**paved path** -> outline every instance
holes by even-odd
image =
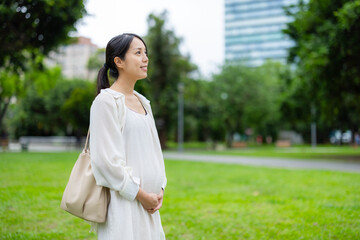
[[[197,154],[186,153],[168,152],[164,152],[164,158],[171,160],[180,160],[195,161],[208,162],[227,163],[236,164],[251,165],[294,169],[316,169],[329,170],[351,172],[360,172],[360,163],[350,162],[329,161],[309,160],[300,160],[280,158],[272,158],[240,156],[217,155]]]
[[[279,168],[300,169],[318,169],[360,173],[360,163],[352,162],[329,161],[309,160],[302,160],[279,158],[273,158],[240,156],[218,155],[188,153],[168,152],[164,152],[164,158],[172,160],[184,160],[191,161],[212,162],[225,163],[262,166]],[[49,146],[42,146],[32,145],[29,147],[29,151],[50,151],[54,152],[61,151],[76,151],[80,152],[81,149],[72,148],[72,149],[57,146],[53,147]],[[10,144],[10,151],[21,151],[20,144]],[[1,147],[0,150],[1,153]]]

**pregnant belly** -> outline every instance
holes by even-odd
[[[163,172],[159,169],[151,168],[147,169],[143,169],[142,174],[142,176],[140,176],[140,187],[144,190],[149,193],[154,193],[158,194],[160,192],[162,185],[164,181],[164,176]]]
[[[145,191],[149,193],[154,193],[158,194],[161,190],[161,188],[164,182],[164,166],[162,157],[156,154],[149,148],[145,148],[141,149],[136,149],[139,151],[127,151],[127,165],[133,168],[133,176],[140,178],[140,187]]]

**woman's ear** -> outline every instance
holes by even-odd
[[[115,62],[116,67],[122,69],[120,68],[124,68],[124,64],[125,64],[123,60],[122,61],[119,57],[115,57],[114,60],[114,64]]]

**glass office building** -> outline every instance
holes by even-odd
[[[226,60],[245,60],[250,66],[258,66],[268,59],[276,60],[285,62],[287,55],[287,49],[294,44],[287,36],[282,33],[282,29],[286,28],[286,23],[292,19],[284,14],[283,7],[297,3],[297,0],[225,0],[225,56]]]

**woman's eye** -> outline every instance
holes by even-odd
[[[141,52],[139,51],[137,51],[136,54],[141,54]]]

